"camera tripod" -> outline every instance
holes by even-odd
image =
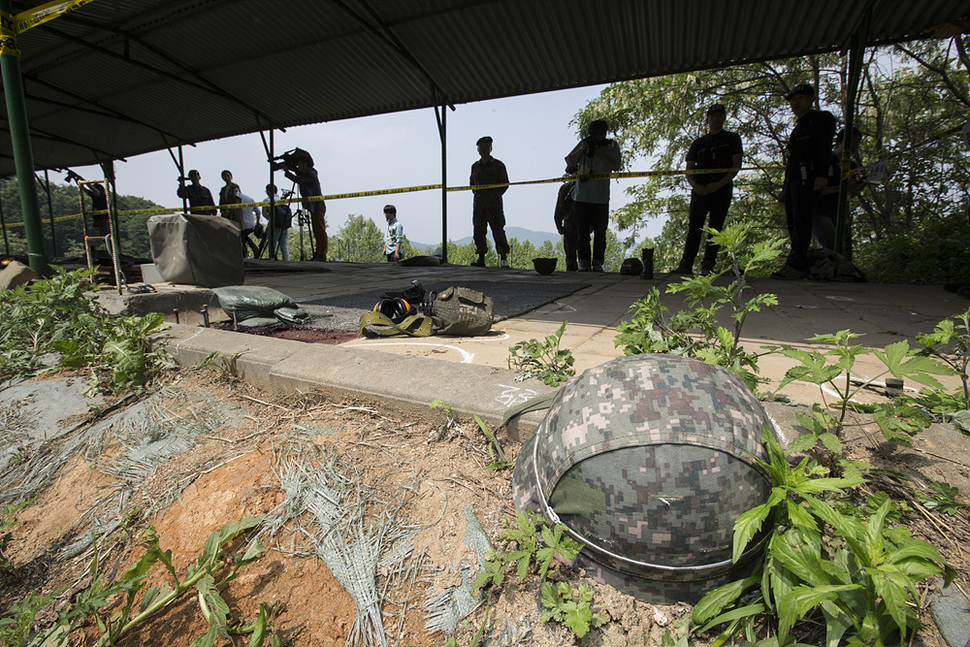
[[[300,261],[306,261],[306,247],[304,244],[304,231],[309,241],[309,248],[313,251],[315,244],[309,212],[303,208],[303,203],[299,202],[299,208],[293,213],[293,217],[297,224],[299,231]],[[294,195],[296,190],[296,183],[294,182],[291,189],[282,193],[282,199],[287,199]]]

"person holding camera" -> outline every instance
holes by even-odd
[[[189,171],[188,177],[190,184],[186,186],[184,177],[178,178],[179,186],[177,192],[177,196],[188,201],[190,208],[190,212],[194,214],[215,216],[217,214],[212,195],[209,189],[200,183],[201,176],[198,170],[194,169]]]
[[[483,136],[476,143],[480,159],[472,164],[469,183],[472,187],[486,185],[505,185],[500,187],[473,189],[473,237],[478,258],[470,264],[477,267],[485,267],[485,258],[487,250],[486,236],[487,228],[491,229],[501,267],[509,267],[507,256],[510,250],[504,228],[506,223],[504,214],[503,197],[508,188],[508,175],[504,163],[491,156],[493,139],[489,136]]]
[[[309,212],[312,232],[315,239],[315,251],[310,261],[326,262],[328,250],[328,237],[326,229],[326,203],[322,200],[308,200],[312,198],[322,196],[321,184],[311,156],[307,152],[297,148],[294,154],[284,156],[278,167],[284,171],[284,175],[299,186],[300,194],[303,199],[303,207]]]
[[[274,202],[272,215],[267,214],[267,220],[269,224],[269,251],[270,257],[275,258],[277,253],[277,245],[282,261],[289,261],[288,243],[289,231],[292,225],[292,211],[289,204],[276,202],[277,188],[274,184],[268,184],[265,189],[267,197]]]
[[[687,181],[692,189],[689,207],[688,228],[683,255],[674,273],[692,274],[694,262],[699,248],[706,220],[710,229],[720,231],[724,224],[733,196],[733,179],[741,168],[743,149],[739,134],[722,129],[726,116],[725,106],[716,102],[707,110],[706,123],[709,132],[693,141],[686,157],[686,168],[688,172],[695,170],[715,170],[719,172],[687,174]],[[707,239],[700,272],[703,276],[714,272],[719,247]]]
[[[573,188],[574,214],[577,230],[578,271],[589,271],[602,272],[605,257],[606,235],[609,219],[609,205],[610,177],[589,177],[593,175],[609,174],[619,169],[621,162],[621,150],[615,141],[607,138],[608,124],[603,120],[594,120],[588,127],[588,133],[565,158],[567,165],[578,165],[579,180]],[[592,251],[590,247],[591,233],[593,237]]]

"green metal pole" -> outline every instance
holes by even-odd
[[[23,213],[29,265],[38,275],[49,276],[48,260],[44,249],[43,238],[34,178],[34,168],[20,67],[20,54],[16,37],[9,20],[12,14],[12,0],[0,0],[3,22],[0,31],[0,67],[7,110],[7,115]]]

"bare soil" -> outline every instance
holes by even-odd
[[[200,392],[244,411],[235,421],[198,440],[194,447],[160,465],[131,492],[127,510],[150,510],[176,487],[181,491],[174,503],[99,542],[99,572],[123,573],[141,553],[139,538],[149,525],[158,531],[162,550],[171,550],[174,568],[180,574],[198,557],[210,533],[243,516],[269,514],[285,500],[277,472],[280,449],[299,437],[336,451],[367,485],[390,492],[406,492],[398,520],[415,531],[413,555],[421,555],[420,574],[402,583],[382,572],[378,579],[387,645],[440,646],[447,637],[427,630],[424,605],[430,597],[459,582],[462,568],[477,565],[476,551],[465,545],[466,508],[471,508],[494,546],[506,518],[512,513],[510,471],[493,470],[484,437],[473,421],[451,419],[441,410],[401,409],[364,400],[331,400],[317,394],[282,396],[260,392],[210,369],[174,371],[150,389],[155,392],[165,383]],[[327,647],[344,646],[356,616],[355,602],[320,560],[300,550],[306,540],[290,526],[277,534],[266,553],[224,591],[234,619],[252,621],[261,602],[280,603],[283,609],[272,627],[287,644]],[[59,591],[84,586],[94,554],[91,550],[69,561],[60,557],[60,550],[78,531],[81,515],[118,482],[78,455],[61,468],[58,479],[20,513],[6,552],[15,568],[2,582],[0,610],[31,593]],[[557,566],[551,577],[595,586],[595,605],[610,621],[587,641],[591,646],[658,645],[664,632],[691,611],[688,605],[649,605]],[[511,578],[499,595],[491,594],[485,631],[500,645],[571,645],[572,638],[561,626],[540,624],[537,585]],[[123,639],[119,645],[188,645],[208,629],[193,595],[187,595]],[[934,543],[960,574],[958,583],[966,592],[970,570],[963,546],[970,545],[966,512],[950,519],[913,510],[905,519],[915,533]],[[931,471],[933,479],[952,482],[967,471],[957,463],[887,450],[877,443],[861,443],[853,450],[859,459],[896,470],[906,470],[908,461],[924,461],[916,468]],[[479,604],[456,629],[459,644],[468,645],[486,618],[485,604]],[[888,476],[877,484],[900,498],[910,498],[911,484]],[[930,647],[943,644],[927,613],[918,639]],[[71,635],[74,645],[92,644],[93,624],[86,624]],[[501,439],[506,456],[516,457],[520,445],[506,437]],[[162,582],[168,575],[161,570],[151,573],[149,585]],[[38,614],[40,624],[51,615]],[[109,445],[102,452],[119,451]]]

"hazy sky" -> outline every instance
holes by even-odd
[[[321,178],[324,194],[331,194],[434,184],[441,182],[441,148],[433,108],[291,128],[275,134],[276,154],[297,147],[310,151]],[[563,158],[577,142],[577,134],[569,122],[604,86],[589,87],[459,105],[447,114],[447,181],[449,186],[467,186],[471,164],[478,159],[475,142],[480,136],[489,135],[494,139],[493,156],[505,162],[511,182],[560,177],[565,167]],[[270,176],[260,134],[252,134],[184,147],[185,170],[197,168],[218,202],[221,170],[230,169],[243,192],[261,201]],[[409,240],[425,243],[440,242],[442,226],[440,189],[417,192],[335,200],[327,202],[328,232],[335,233],[351,213],[364,215],[383,228],[382,207],[389,202],[395,204]],[[176,197],[178,171],[169,153],[165,150],[116,162],[117,190],[122,194],[142,196],[164,206],[181,209],[181,200]],[[507,225],[554,233],[553,209],[559,184],[511,187],[505,195]],[[471,235],[471,192],[448,193],[448,239],[455,240]],[[623,180],[612,182],[611,209],[628,202],[624,190],[635,181]],[[74,169],[87,179],[99,179],[102,173],[96,166]],[[281,190],[292,186],[278,171],[275,182]],[[648,234],[657,235],[663,223],[655,221]],[[645,163],[637,161],[632,170],[644,170]]]

